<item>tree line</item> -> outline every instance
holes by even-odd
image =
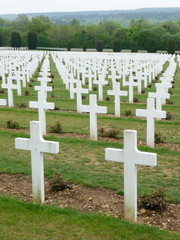
[[[62,24],[63,25],[58,25],[53,22],[48,17],[42,16],[34,17],[30,21],[26,15],[19,15],[16,19],[12,21],[5,20],[0,17],[0,46],[10,46],[15,47],[26,46],[33,50],[37,47],[68,48],[69,51],[72,48],[83,48],[84,52],[88,48],[95,48],[101,52],[103,48],[112,49],[116,52],[120,51],[123,49],[130,49],[134,52],[141,50],[148,50],[148,52],[155,52],[158,50],[169,50],[170,46],[171,51],[180,50],[180,21],[167,21],[156,24],[153,24],[146,20],[142,19],[136,20],[132,20],[127,28],[125,28],[119,23],[111,21],[102,21],[97,24],[81,25],[76,19],[72,19],[70,25]]]

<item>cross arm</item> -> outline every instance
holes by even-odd
[[[105,151],[105,160],[120,162],[124,162],[123,154],[123,150],[121,149],[110,148],[106,148]]]
[[[40,152],[51,153],[58,153],[59,151],[59,142],[49,141],[47,141],[42,138],[41,141],[40,148]]]
[[[29,107],[32,108],[38,108],[38,102],[36,101],[29,101]]]
[[[27,150],[31,150],[30,141],[30,139],[22,138],[16,138],[15,141],[15,148],[18,149]]]
[[[147,110],[140,109],[136,109],[136,116],[143,117],[147,117]]]
[[[149,166],[156,166],[157,164],[157,154],[155,153],[142,152],[138,150],[136,150],[136,152],[138,155],[137,159],[135,163],[135,164]]]

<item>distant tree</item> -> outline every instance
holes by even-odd
[[[95,43],[95,47],[98,52],[102,52],[104,47],[104,40],[96,40]]]
[[[31,49],[36,49],[38,42],[37,37],[37,33],[34,31],[29,31],[28,34],[27,38],[29,38],[27,40],[28,44],[28,48]]]
[[[130,45],[131,45],[131,52],[138,52],[138,43],[136,41],[132,41]]]
[[[147,42],[147,51],[150,53],[155,53],[157,50],[157,40],[154,38],[149,38]]]
[[[113,42],[113,52],[120,52],[121,50],[121,41],[119,39],[115,39]]]
[[[167,49],[166,47],[168,54],[174,54],[176,49],[176,44],[174,39],[169,39],[167,43]]]
[[[17,32],[12,32],[11,35],[11,47],[18,48],[22,47],[21,46],[21,38],[19,33]]]
[[[4,46],[3,45],[3,38],[1,34],[0,35],[0,47]]]
[[[68,40],[67,47],[67,51],[71,51],[71,44]]]
[[[87,47],[87,42],[83,42],[82,46],[84,53],[86,51]]]

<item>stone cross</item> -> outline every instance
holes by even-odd
[[[44,204],[44,170],[43,157],[43,153],[58,153],[59,151],[59,142],[45,141],[42,136],[42,131],[41,122],[35,121],[31,121],[30,124],[30,139],[20,138],[16,138],[15,141],[15,147],[16,149],[29,150],[31,151],[31,165],[32,183],[33,202],[38,203]]]
[[[147,110],[141,109],[136,109],[136,116],[142,117],[146,117],[147,119],[147,144],[148,146],[153,148],[154,146],[154,131],[155,133],[154,125],[154,121],[155,117],[157,119],[166,118],[166,111],[164,111],[156,110],[154,107],[155,103],[155,99],[153,98],[148,98],[147,101]]]
[[[164,98],[170,98],[170,94],[168,93],[163,92],[161,87],[162,86],[158,85],[156,87],[156,92],[154,93],[150,92],[148,93],[148,97],[156,98],[156,109],[161,111],[162,109],[162,102]]]
[[[29,103],[29,107],[32,108],[37,108],[38,110],[39,121],[41,121],[42,128],[42,132],[44,136],[46,133],[46,110],[49,109],[53,110],[54,108],[54,103],[52,103],[46,102],[46,93],[42,91],[39,91],[38,94],[38,99],[37,103],[36,101],[30,101]]]
[[[136,221],[137,219],[137,165],[154,166],[156,166],[157,162],[157,155],[154,153],[150,153],[142,152],[137,149],[137,131],[135,130],[125,130],[124,133],[124,148],[122,149],[105,148],[105,160],[107,160],[119,162],[123,162],[124,164],[124,215],[125,219],[132,221]]]
[[[17,85],[16,85],[12,83],[12,79],[11,77],[7,77],[7,84],[2,84],[2,86],[1,84],[2,88],[8,89],[8,105],[9,107],[13,107],[14,106],[13,99],[13,89],[16,89],[17,91]]]
[[[5,106],[7,103],[6,99],[0,99],[0,106]]]
[[[94,94],[90,94],[89,96],[89,100],[90,104],[88,105],[81,105],[81,112],[89,112],[90,116],[90,139],[93,140],[97,140],[97,113],[105,113],[103,114],[107,113],[107,107],[97,106],[97,96]]]
[[[115,101],[114,99],[115,105],[115,116],[120,117],[120,96],[127,96],[127,91],[121,91],[120,86],[120,82],[114,82],[113,87],[115,89],[111,90],[108,90],[107,93],[109,95],[114,95]]]
[[[83,89],[81,85],[81,81],[78,81],[76,84],[76,88],[72,88],[71,87],[70,92],[73,93],[71,92],[76,93],[77,103],[77,112],[81,112],[82,99],[82,95],[83,93],[86,94],[89,92],[88,89]]]
[[[97,84],[98,86],[98,97],[100,101],[103,101],[103,86],[108,84],[108,81],[104,80],[104,78],[105,78],[103,74],[99,74],[99,80],[95,80],[94,79],[93,84]]]
[[[133,88],[134,86],[138,86],[138,84],[136,81],[135,83],[131,74],[130,74],[129,78],[129,82],[126,82],[124,86],[128,86],[129,88],[129,103],[133,103]]]

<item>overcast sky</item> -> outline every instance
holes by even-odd
[[[110,10],[133,9],[141,8],[158,7],[180,7],[180,0],[1,0],[0,9],[0,14],[21,13],[44,12],[57,12],[62,11],[67,12],[76,11],[80,11],[103,10]]]

